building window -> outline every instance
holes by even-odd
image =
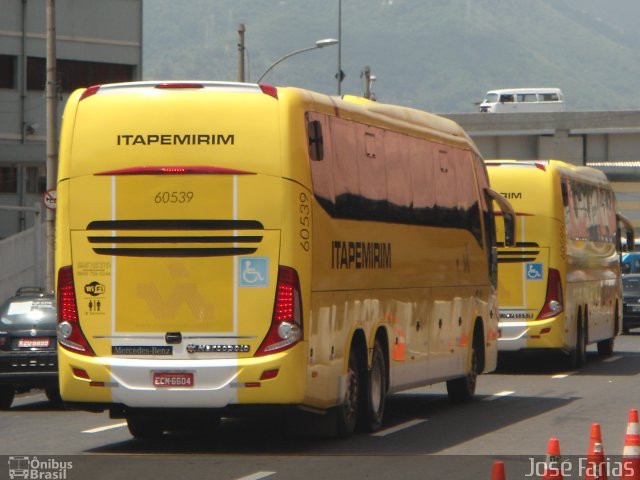
[[[16,84],[15,78],[16,78],[15,71],[16,73],[16,57],[9,55],[0,55],[0,88],[5,89],[14,89]]]
[[[58,59],[57,64],[57,75],[60,88],[62,92],[71,92],[78,88],[86,87],[97,84],[122,82],[134,80],[134,66],[130,65],[95,62],[90,62]],[[29,57],[27,63],[27,90],[44,90],[46,83],[46,58]]]
[[[40,167],[26,167],[25,171],[26,181],[26,193],[31,194],[43,194],[46,190],[46,170],[44,166]]]
[[[17,167],[0,167],[0,193],[17,193]]]

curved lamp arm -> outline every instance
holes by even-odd
[[[292,52],[282,57],[270,66],[259,78],[256,83],[260,83],[263,78],[276,66],[283,61],[292,56],[297,54],[331,45],[337,44],[339,40],[331,39],[323,39],[316,42],[314,46],[305,48],[298,50]]]

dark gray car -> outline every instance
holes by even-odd
[[[26,391],[35,388],[44,388],[49,401],[59,402],[57,358],[57,341],[56,337],[57,315],[54,295],[36,287],[23,287],[18,290],[15,295],[4,302],[0,308],[0,409],[6,409],[11,406],[16,392]]]
[[[640,274],[634,273],[631,273],[623,275],[623,333],[628,333],[631,328],[640,327]]]

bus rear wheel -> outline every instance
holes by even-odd
[[[481,331],[475,330],[472,344],[471,359],[471,364],[469,373],[464,377],[450,380],[446,383],[449,400],[453,403],[463,403],[471,401],[475,395],[478,373],[481,369],[483,341]]]
[[[132,436],[137,439],[146,440],[158,439],[164,434],[164,427],[159,418],[153,415],[135,414],[127,417],[127,426]]]
[[[597,342],[597,350],[599,355],[604,357],[612,355],[614,350],[614,338],[611,338]]]
[[[613,328],[612,337],[608,339],[602,340],[597,343],[597,350],[599,355],[604,357],[611,356],[614,351],[615,336],[619,330],[619,324],[618,305],[616,302],[616,307],[613,324]]]
[[[6,410],[10,408],[15,396],[15,389],[10,385],[6,386],[0,386],[0,410]]]
[[[569,354],[569,368],[573,369],[583,367],[586,363],[587,337],[586,326],[586,322],[580,321],[577,328],[575,349]]]
[[[346,397],[343,403],[336,408],[336,424],[338,437],[343,438],[347,438],[355,431],[359,410],[361,390],[361,377],[357,355],[355,349],[352,347],[349,356],[349,360],[347,378],[347,386]]]
[[[359,419],[361,427],[364,431],[370,432],[374,432],[380,429],[382,422],[386,402],[387,380],[386,360],[383,349],[379,340],[376,340],[373,351],[372,364],[367,376],[366,389],[366,395],[361,396],[363,407]]]

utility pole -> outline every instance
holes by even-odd
[[[338,3],[338,70],[336,74],[337,84],[337,94],[341,97],[341,84],[345,76],[342,70],[341,52],[342,44],[342,4],[341,0],[339,0]]]
[[[241,23],[238,28],[238,55],[237,74],[237,78],[238,82],[245,82],[245,68],[244,70],[245,62],[245,41],[244,37],[245,29],[245,24]]]
[[[55,0],[47,0],[46,21],[47,29],[46,76],[46,114],[47,118],[46,133],[46,185],[47,191],[54,191],[56,187],[58,158],[57,143],[57,114],[58,88],[56,62],[56,39],[55,16]],[[46,208],[46,287],[47,291],[54,291],[55,285],[55,210]]]

